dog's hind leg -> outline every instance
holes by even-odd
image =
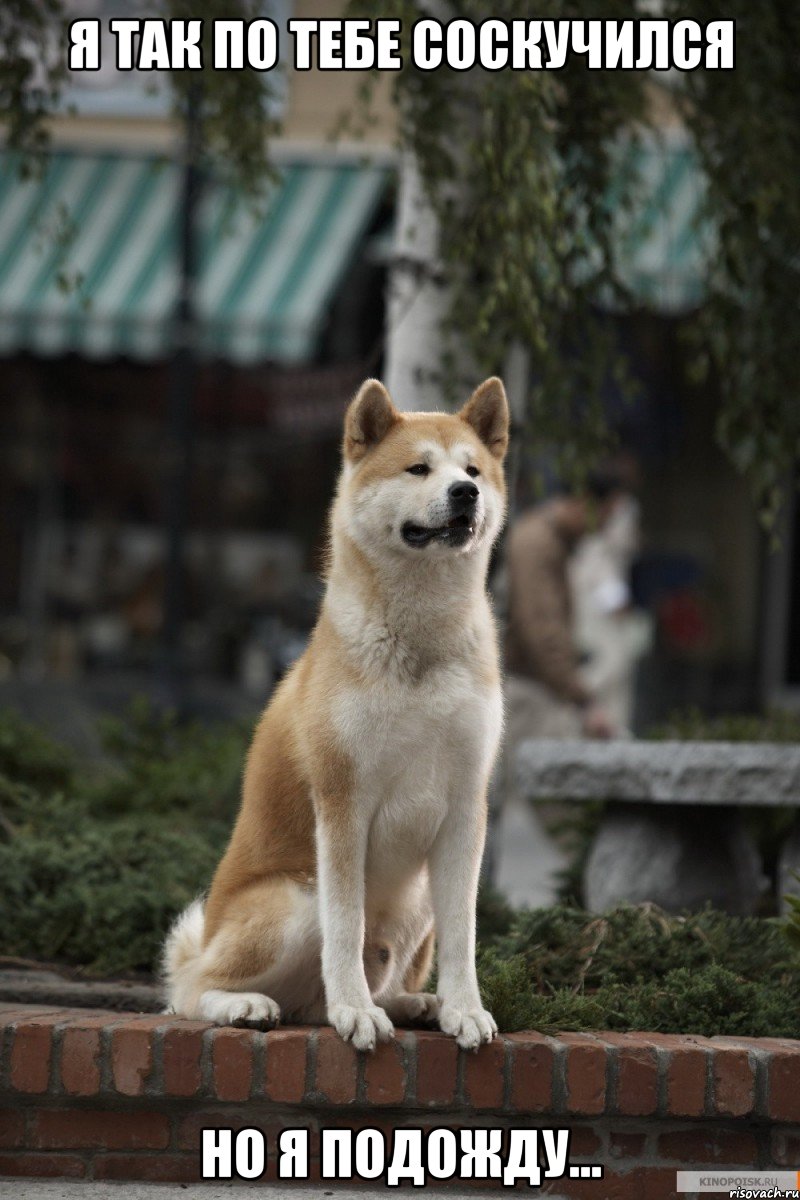
[[[389,994],[383,1001],[384,1007],[394,1023],[400,1025],[418,1022],[434,1022],[438,1015],[438,1002],[435,994],[422,991],[431,973],[435,942],[434,928],[429,928],[417,946],[400,982],[400,989]]]
[[[241,992],[211,989],[202,993],[199,999],[199,1014],[201,1018],[216,1024],[242,1026],[262,1029],[274,1027],[280,1021],[281,1011],[277,1002],[267,995],[256,992]]]
[[[165,970],[172,1008],[182,1015],[224,1024],[275,1026],[283,1012],[311,1019],[321,1002],[320,941],[316,894],[312,888],[304,887],[285,877],[274,877],[249,886],[246,890],[230,897],[210,939],[199,936],[197,926],[202,920],[202,912],[194,914],[194,955],[180,927],[185,918],[180,918],[168,940],[165,956]]]
[[[430,976],[433,962],[435,943],[435,933],[433,928],[431,927],[420,942],[409,965],[403,981],[405,990],[410,993],[422,991]]]

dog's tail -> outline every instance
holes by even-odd
[[[187,1015],[187,990],[194,991],[191,986],[203,948],[204,920],[204,900],[198,897],[175,920],[167,935],[161,960],[161,974],[168,1010]]]

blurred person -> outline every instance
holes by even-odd
[[[541,812],[528,805],[515,782],[515,757],[520,743],[529,738],[607,738],[617,735],[617,727],[582,675],[576,646],[569,562],[582,541],[593,529],[604,528],[625,488],[615,471],[591,475],[585,495],[562,493],[523,513],[509,531],[506,556],[506,577],[508,624],[505,647],[505,732],[501,759],[493,785],[486,873],[513,906],[535,907],[556,903],[558,874],[567,865],[564,850],[549,832]]]
[[[510,753],[522,737],[613,737],[619,729],[581,671],[575,635],[573,595],[569,562],[588,533],[604,529],[625,491],[619,472],[609,469],[591,474],[585,494],[562,493],[522,514],[510,531],[507,551],[508,625],[505,650],[506,664],[506,744]]]
[[[580,659],[580,676],[594,699],[606,713],[617,732],[629,732],[632,725],[635,677],[637,665],[649,648],[652,640],[652,621],[649,615],[633,605],[630,581],[631,567],[640,545],[640,508],[638,500],[632,494],[623,494],[618,499],[604,528],[586,536],[579,545],[570,563],[570,578],[575,618],[575,637]]]

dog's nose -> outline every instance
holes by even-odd
[[[448,494],[452,507],[462,510],[466,510],[472,507],[476,503],[479,493],[478,487],[472,481],[467,480],[455,482],[451,484],[448,490]]]

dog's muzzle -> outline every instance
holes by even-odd
[[[463,546],[473,537],[477,529],[477,506],[480,493],[478,487],[470,481],[458,481],[448,487],[448,506],[450,515],[444,524],[437,526],[423,526],[407,521],[402,527],[401,532],[404,542],[413,547],[422,548],[434,541],[452,546],[456,548]]]

